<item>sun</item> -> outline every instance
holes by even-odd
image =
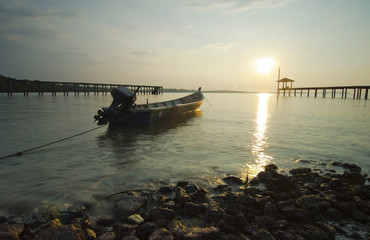
[[[275,65],[275,64],[272,58],[268,57],[263,57],[255,61],[255,66],[258,72],[262,74],[266,74],[270,72],[273,68]]]

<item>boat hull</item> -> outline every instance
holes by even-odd
[[[193,113],[195,111],[200,107],[203,102],[203,99],[193,103],[183,104],[172,106],[161,107],[155,108],[147,108],[149,109],[142,108],[138,108],[132,109],[130,114],[125,117],[118,117],[110,121],[110,124],[138,125],[147,125],[167,119],[174,118]]]

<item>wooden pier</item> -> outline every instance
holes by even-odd
[[[119,86],[123,86],[129,89],[134,92],[139,86],[138,94],[146,95],[154,95],[163,94],[163,86],[134,85],[118,84],[87,83],[77,82],[62,82],[40,81],[16,80],[8,80],[4,91],[4,86],[0,92],[7,92],[8,96],[12,96],[14,92],[15,93],[23,92],[24,96],[28,96],[29,92],[36,92],[40,95],[42,95],[46,92],[51,92],[53,96],[58,92],[63,92],[64,95],[68,95],[70,93],[77,95],[81,94],[88,95],[92,94],[96,95],[103,94],[107,94],[111,92],[114,88]]]
[[[295,96],[300,95],[301,97],[305,95],[308,97],[312,96],[316,97],[320,96],[325,98],[329,95],[332,98],[336,98],[336,96],[340,96],[341,98],[345,98],[349,97],[355,99],[368,99],[370,86],[342,86],[320,87],[310,87],[292,88],[292,84],[296,81],[286,78],[277,81],[278,83],[277,92],[277,96]],[[280,87],[280,83],[282,83],[282,87]],[[290,83],[290,86],[287,84]]]

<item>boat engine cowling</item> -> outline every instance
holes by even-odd
[[[137,92],[139,88],[134,93],[130,90],[122,86],[118,87],[113,89],[111,92],[113,99],[112,103],[111,104],[108,108],[103,108],[103,111],[99,110],[97,115],[94,116],[95,120],[97,120],[99,125],[100,124],[105,124],[109,122],[113,119],[120,116],[124,117],[124,116],[129,114],[129,110],[134,104],[136,100],[136,92]]]
[[[132,93],[132,91],[124,87],[120,86],[112,90],[111,95],[112,93],[113,101],[108,109],[108,110],[112,108],[118,109],[119,106],[126,107],[128,108],[132,106],[136,100],[136,94],[134,93]]]

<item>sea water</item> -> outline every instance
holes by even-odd
[[[8,211],[18,213],[30,211],[67,208],[82,203],[87,203],[96,206],[106,197],[119,191],[155,188],[185,180],[209,187],[222,183],[222,178],[229,175],[252,179],[266,164],[274,163],[284,172],[294,167],[302,166],[311,167],[315,171],[323,173],[334,170],[340,172],[344,170],[331,165],[333,161],[354,163],[362,167],[362,173],[370,173],[370,112],[368,100],[332,98],[282,97],[277,98],[276,94],[232,93],[205,93],[206,100],[193,116],[175,119],[147,127],[102,127],[73,138],[21,155],[0,160],[0,211]],[[46,93],[41,96],[34,94],[26,96],[16,94],[12,96],[0,95],[0,157],[22,151],[72,136],[97,127],[92,118],[99,108],[109,105],[112,99],[110,95],[62,95],[52,96]],[[161,101],[185,96],[187,93],[167,93],[157,96],[139,95],[138,103]]]

